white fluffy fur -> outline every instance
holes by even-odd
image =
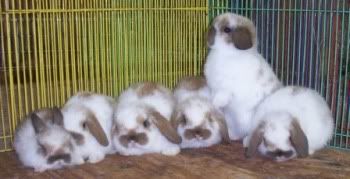
[[[252,121],[251,117],[255,107],[260,101],[280,85],[280,83],[274,73],[265,60],[258,52],[256,48],[257,41],[253,43],[255,44],[252,48],[245,50],[238,50],[232,43],[228,43],[221,37],[220,33],[216,33],[214,44],[210,48],[209,54],[208,54],[204,70],[207,81],[212,93],[212,99],[214,106],[223,110],[229,130],[229,135],[231,139],[236,140],[241,139],[247,135]],[[244,17],[233,14],[227,13],[216,17],[214,26],[217,32],[219,31],[218,22],[224,18],[228,19],[231,27],[236,27],[238,21],[243,21],[247,22],[251,20]]]
[[[77,145],[77,150],[82,158],[88,158],[88,162],[92,163],[96,163],[104,159],[105,155],[109,154],[114,152],[111,142],[111,130],[113,114],[113,103],[114,99],[103,95],[97,94],[93,94],[90,96],[85,96],[78,93],[67,101],[62,110],[64,118],[64,124],[66,129],[83,135],[84,137],[84,145]],[[104,146],[100,144],[92,134],[88,131],[83,129],[82,124],[85,119],[86,119],[87,115],[86,111],[89,111],[93,113],[103,129],[107,137],[109,142],[108,146]]]
[[[144,118],[150,117],[147,114],[147,109],[152,108],[156,110],[168,120],[170,121],[174,106],[173,98],[171,92],[167,89],[163,87],[161,91],[157,91],[151,95],[142,97],[138,96],[135,89],[131,87],[126,90],[119,96],[118,103],[115,109],[114,118],[114,125],[118,125],[118,133],[112,134],[112,141],[116,151],[123,155],[140,155],[150,153],[160,153],[166,155],[175,155],[179,153],[180,149],[178,145],[172,143],[165,138],[158,129],[158,128],[151,123],[150,130],[147,130],[137,122],[137,116],[141,116]],[[130,144],[127,148],[122,145],[119,140],[119,136],[125,135],[132,130],[138,133],[143,132],[147,134],[148,140],[147,144],[143,145],[140,145],[136,143]],[[134,86],[140,85],[139,83]]]
[[[301,128],[307,137],[309,146],[309,154],[311,155],[316,151],[324,147],[331,138],[334,126],[332,114],[326,102],[316,91],[301,87],[290,86],[280,89],[263,101],[258,107],[254,116],[253,125],[253,131],[261,122],[265,121],[264,136],[265,140],[267,140],[277,148],[285,151],[290,150],[296,151],[289,141],[290,134],[289,130],[292,119],[293,117],[298,121]],[[258,149],[260,153],[264,154],[268,151],[275,150],[273,149],[268,149],[262,142]],[[251,137],[250,135],[244,139],[244,146],[247,147]],[[277,161],[282,161],[291,159],[281,158]],[[293,155],[292,158],[297,156]]]
[[[77,155],[75,150],[68,147],[63,148],[65,143],[70,142],[74,147],[74,142],[68,131],[61,127],[56,125],[48,125],[48,131],[47,131],[39,136],[34,132],[34,128],[31,120],[28,116],[20,125],[16,131],[14,142],[14,148],[20,160],[23,164],[25,166],[33,168],[37,172],[42,172],[49,169],[56,169],[61,168],[67,166],[81,164],[85,161]],[[38,143],[42,144],[44,143],[51,146],[51,152],[55,152],[59,149],[63,150],[64,153],[69,153],[71,157],[71,162],[67,163],[61,160],[59,160],[51,164],[47,164],[47,160],[50,153],[46,156],[39,152],[41,148]],[[40,118],[40,112],[37,112],[37,114]]]
[[[210,92],[208,87],[205,86],[197,90],[189,90],[182,87],[179,87],[174,90],[174,95],[176,100],[177,110],[179,112],[186,116],[187,121],[186,125],[180,125],[176,128],[178,133],[182,139],[182,143],[180,144],[181,148],[193,148],[208,147],[215,144],[219,143],[221,140],[221,135],[219,129],[219,125],[215,122],[208,122],[206,114],[212,111],[216,110],[211,103],[210,98]],[[202,128],[205,128],[211,131],[211,135],[208,139],[204,140],[200,138],[193,139],[189,140],[184,136],[186,129],[193,129],[203,124]]]

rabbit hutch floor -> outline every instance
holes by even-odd
[[[234,143],[227,145],[218,145],[210,148],[191,150],[184,150],[177,156],[171,157],[154,154],[150,155],[127,157],[128,156],[111,155],[101,162],[97,164],[87,164],[72,168],[48,171],[41,173],[35,173],[32,169],[24,168],[18,161],[14,152],[10,152],[0,153],[0,178],[85,178],[181,178],[273,178],[277,177],[288,178],[350,178],[350,153],[331,149],[325,149],[316,153],[314,156],[302,159],[298,159],[283,163],[279,163],[271,161],[258,157],[252,159],[246,160],[243,155],[243,149],[239,143]]]

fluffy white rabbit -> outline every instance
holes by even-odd
[[[80,136],[80,140],[78,142],[77,149],[82,157],[89,163],[95,163],[100,161],[104,158],[106,154],[110,154],[114,152],[111,142],[111,130],[113,114],[113,110],[115,103],[114,99],[110,97],[103,95],[94,93],[86,92],[80,92],[68,100],[62,109],[62,111],[64,118],[64,124],[66,129],[74,132],[78,136]]]
[[[178,144],[181,143],[181,138],[171,126],[170,121],[174,106],[174,101],[171,91],[160,85],[152,82],[145,82],[133,85],[127,89],[119,96],[118,103],[115,110],[112,132],[112,140],[116,150],[118,152],[122,155],[140,155],[148,153],[160,153],[166,155],[177,155],[180,151]]]
[[[223,140],[227,142],[229,141],[228,131],[224,117],[212,104],[210,98],[210,92],[204,77],[186,77],[179,82],[174,91],[174,95],[176,102],[176,109],[171,122],[173,126],[181,137],[182,139],[181,148],[191,148],[208,147],[218,143]]]
[[[14,142],[14,148],[20,160],[23,164],[25,166],[33,168],[37,172],[42,172],[49,169],[55,169],[84,163],[83,158],[80,158],[75,149],[75,142],[73,138],[75,135],[73,135],[63,128],[63,120],[61,112],[58,108],[47,108],[35,111],[27,116],[21,123],[16,130]]]
[[[301,157],[305,157],[324,147],[331,138],[334,128],[334,126],[332,114],[326,102],[316,91],[302,87],[293,86],[289,86],[280,89],[265,99],[257,108],[253,118],[253,130],[243,141],[245,147],[247,148],[246,153],[246,157],[253,157],[257,150],[263,155],[271,158],[277,161],[284,161],[298,156]]]
[[[252,121],[251,117],[257,104],[267,96],[280,87],[282,86],[273,71],[263,57],[257,52],[257,42],[255,26],[252,21],[245,17],[230,13],[226,13],[216,17],[212,23],[208,33],[208,39],[209,52],[206,60],[204,72],[207,82],[212,94],[212,100],[215,107],[223,110],[228,127],[230,139],[235,140],[241,139],[248,134]]]

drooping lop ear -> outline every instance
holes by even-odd
[[[215,110],[212,110],[210,113],[210,117],[218,123],[221,136],[224,143],[230,143],[229,132],[228,134],[228,129],[224,116],[222,114]]]
[[[236,48],[240,50],[246,50],[252,47],[253,46],[253,42],[252,35],[248,28],[246,27],[237,27],[234,31],[232,35],[232,40]]]
[[[104,146],[108,146],[109,144],[108,138],[107,137],[103,129],[93,113],[89,112],[87,117],[86,122],[85,120],[86,126],[90,132],[96,139],[100,144]]]
[[[309,152],[308,151],[308,142],[307,138],[296,119],[292,119],[294,120],[291,123],[290,134],[290,138],[291,142],[295,149],[299,157],[307,157]]]
[[[64,126],[63,117],[61,110],[57,107],[53,107],[52,109],[53,117],[52,121],[54,125],[55,124],[63,127]]]
[[[215,26],[214,28],[214,24],[213,22],[209,28],[207,35],[207,44],[209,47],[213,45],[215,41],[216,31]]]
[[[182,141],[181,137],[178,135],[176,131],[172,126],[168,120],[157,111],[150,109],[149,111],[152,121],[162,134],[163,135],[171,142],[176,144],[180,144]]]
[[[47,131],[47,126],[45,122],[35,113],[33,112],[30,116],[33,126],[34,130],[36,134],[44,132],[46,129]]]
[[[172,114],[171,120],[170,121],[171,125],[173,128],[173,129],[177,130],[178,126],[184,121],[184,116],[181,109],[179,108],[177,108]]]
[[[255,155],[259,145],[260,145],[263,139],[263,134],[265,126],[265,123],[263,122],[258,125],[258,126],[254,131],[250,137],[250,138],[249,142],[248,147],[245,151],[245,156],[246,158],[250,158],[254,156]]]

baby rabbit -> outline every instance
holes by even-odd
[[[87,92],[80,92],[68,100],[62,109],[64,120],[65,128],[70,131],[74,131],[77,137],[79,135],[79,139],[77,143],[77,149],[82,158],[90,163],[96,163],[104,159],[105,155],[109,154],[114,152],[113,149],[110,138],[114,103],[115,105],[114,99],[103,95]]]
[[[182,138],[181,148],[191,148],[208,147],[218,143],[222,140],[229,142],[228,130],[223,115],[211,104],[210,97],[210,92],[204,77],[186,77],[180,81],[174,91],[174,95],[177,103],[176,109],[171,122],[174,127]]]
[[[215,107],[221,109],[224,113],[226,121],[228,126],[230,139],[235,140],[241,139],[248,134],[252,120],[251,117],[257,104],[267,96],[277,89],[281,87],[281,84],[272,70],[266,61],[257,51],[257,42],[255,26],[252,21],[245,17],[230,13],[226,13],[216,17],[213,21],[209,30],[207,42],[210,50],[207,57],[204,71],[207,82],[212,94],[212,102]]]
[[[331,138],[334,126],[331,112],[326,102],[316,91],[302,87],[290,86],[280,89],[270,96],[265,99],[257,108],[253,121],[253,130],[243,141],[244,145],[247,149],[245,154],[247,158],[254,156],[257,150],[263,155],[278,161],[285,161],[298,156],[301,157],[305,157],[324,147]]]
[[[181,137],[177,134],[176,130],[171,127],[170,120],[174,106],[173,96],[169,90],[162,86],[152,82],[145,82],[133,85],[123,92],[120,96],[115,111],[112,132],[112,140],[116,150],[122,155],[140,155],[148,153],[160,153],[166,155],[175,155],[179,153],[180,149],[178,145],[181,141]]]
[[[20,160],[25,166],[34,168],[35,172],[42,172],[49,169],[57,169],[66,166],[70,166],[84,163],[84,160],[77,155],[74,147],[75,143],[73,139],[75,135],[71,135],[68,131],[63,128],[63,119],[61,111],[56,107],[54,108],[47,108],[36,111],[30,114],[24,119],[16,130],[14,141],[14,148]]]

